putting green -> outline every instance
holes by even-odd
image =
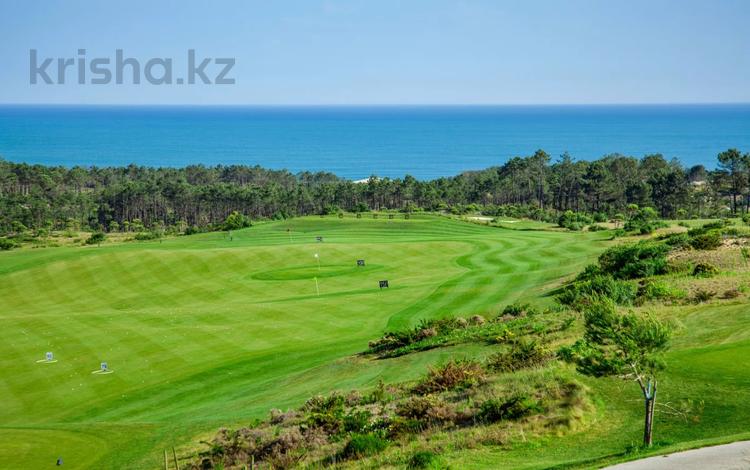
[[[4,468],[44,468],[62,456],[66,468],[159,468],[163,449],[195,441],[197,435],[266,415],[269,408],[297,406],[311,394],[374,385],[378,379],[399,380],[420,375],[434,355],[355,365],[339,360],[365,349],[367,341],[387,330],[444,315],[494,312],[519,298],[547,302],[545,295],[562,277],[578,271],[607,245],[602,234],[504,230],[425,215],[405,220],[310,217],[262,224],[232,234],[214,233],[149,242],[71,248],[25,249],[0,254],[0,324],[4,339],[0,344],[0,465]],[[32,367],[46,351],[55,351],[55,367]],[[98,377],[90,371],[104,360],[118,373]],[[378,289],[378,280],[389,279],[391,289]],[[356,259],[366,259],[366,267],[356,267]],[[325,243],[315,243],[315,236],[324,236]],[[318,278],[319,297],[312,279]],[[320,254],[320,271],[314,254]]]

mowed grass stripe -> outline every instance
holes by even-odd
[[[262,224],[228,235],[213,233],[152,242],[95,247],[47,249],[45,256],[21,251],[0,255],[0,307],[0,325],[14,341],[0,346],[0,362],[9,373],[0,388],[4,422],[17,427],[29,422],[47,428],[64,425],[66,430],[98,428],[101,435],[110,434],[121,451],[107,450],[99,465],[103,468],[141,468],[158,465],[158,450],[175,430],[185,438],[225,423],[243,422],[266,412],[269,408],[297,405],[313,392],[323,393],[344,386],[372,385],[373,374],[356,374],[357,368],[337,366],[339,360],[364,349],[368,341],[390,328],[441,315],[483,313],[541,290],[552,273],[573,273],[567,258],[580,257],[582,262],[604,246],[596,236],[494,229],[438,217],[415,216],[410,220],[307,218]],[[421,372],[403,370],[403,362],[382,362],[376,368],[386,378]],[[49,348],[62,360],[47,371],[30,365]],[[320,296],[316,296],[314,280],[316,251],[327,274],[319,277]],[[115,372],[105,376],[91,375],[101,359],[109,362]],[[349,270],[362,257],[374,269],[358,272]],[[14,456],[0,445],[0,458],[12,463]],[[387,278],[393,287],[380,291],[376,282]],[[256,279],[257,274],[277,271],[271,280]],[[535,250],[549,251],[551,255],[535,258]],[[314,242],[317,235],[324,236],[323,244]],[[24,328],[34,329],[34,334],[22,334]],[[285,228],[292,227],[292,243]],[[319,377],[314,371],[329,371]]]

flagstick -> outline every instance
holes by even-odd
[[[321,295],[320,294],[319,291],[319,287],[317,277],[313,278],[315,279],[316,288],[317,296]]]

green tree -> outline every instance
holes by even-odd
[[[615,377],[634,382],[638,385],[644,400],[645,410],[643,443],[646,447],[653,443],[653,421],[656,401],[657,387],[656,373],[665,367],[660,355],[668,348],[672,331],[671,327],[650,316],[644,316],[633,313],[621,314],[617,312],[614,303],[609,299],[593,303],[584,313],[585,329],[584,337],[572,346],[561,351],[563,357],[574,362],[581,373],[595,377]]]
[[[737,197],[742,194],[748,183],[748,160],[736,149],[728,149],[727,151],[721,152],[718,156],[718,168],[728,173],[729,187],[729,191],[732,203],[732,213],[737,214]]]
[[[226,217],[224,224],[224,230],[230,231],[233,230],[237,230],[251,226],[249,219],[245,216],[237,211],[234,211]]]

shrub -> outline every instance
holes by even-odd
[[[341,452],[342,458],[352,459],[356,459],[373,455],[382,451],[389,445],[389,441],[378,435],[371,433],[365,434],[354,434]]]
[[[607,230],[607,228],[603,226],[594,224],[588,227],[588,229],[590,232],[594,232],[603,231]]]
[[[431,395],[425,396],[417,396],[411,397],[407,400],[399,403],[396,408],[396,414],[403,417],[418,421],[422,428],[434,423],[439,423],[452,421],[456,419],[456,413],[450,404],[438,397]]]
[[[719,273],[719,269],[713,265],[709,263],[705,263],[701,262],[696,264],[693,269],[692,275],[696,277],[712,277]]]
[[[581,305],[593,300],[603,297],[611,299],[618,304],[625,305],[631,305],[637,296],[637,287],[634,282],[616,279],[609,275],[601,274],[593,276],[587,280],[580,281],[576,281],[564,287],[562,291],[557,297],[559,303],[579,309]]]
[[[482,367],[478,362],[471,360],[453,360],[440,367],[430,369],[426,377],[414,387],[414,391],[419,394],[425,394],[461,388],[470,388],[486,381],[486,375]]]
[[[102,232],[93,232],[85,242],[86,245],[90,245],[101,244],[106,238],[105,234]]]
[[[364,404],[370,404],[385,401],[388,396],[385,383],[380,379],[375,389],[369,394],[362,398],[361,402]]]
[[[523,303],[516,302],[505,307],[502,312],[502,316],[509,315],[507,316],[519,317],[529,315],[529,316],[538,314],[539,312],[534,307],[527,303],[521,304]]]
[[[719,220],[705,224],[700,227],[693,228],[688,231],[688,235],[692,237],[699,235],[704,234],[710,231],[723,229],[726,225],[724,221]]]
[[[694,249],[701,250],[712,250],[717,248],[721,246],[722,242],[722,238],[720,232],[717,230],[698,234],[691,237],[690,244]]]
[[[634,208],[632,210],[632,215],[623,228],[629,232],[638,232],[642,234],[649,234],[658,228],[666,225],[664,223],[657,220],[658,215],[654,209],[649,207],[645,207],[640,209]]]
[[[370,426],[372,417],[372,413],[367,410],[354,410],[344,416],[343,421],[344,432],[357,433],[366,432]]]
[[[599,266],[595,264],[591,264],[586,266],[583,271],[582,271],[576,276],[575,281],[585,281],[601,275],[607,274],[603,272]]]
[[[692,238],[686,233],[673,233],[665,236],[661,238],[666,244],[673,248],[685,248],[691,245]]]
[[[612,239],[619,238],[617,237],[622,237],[627,235],[627,233],[624,229],[620,228],[616,229],[617,230],[612,231]]]
[[[647,280],[640,285],[638,289],[638,300],[641,302],[652,300],[675,300],[679,298],[684,297],[685,293],[677,289],[673,288],[668,283],[651,280]]]
[[[693,299],[694,303],[702,303],[707,302],[713,298],[716,294],[715,292],[700,289],[695,292]]]
[[[552,353],[535,341],[519,341],[513,343],[509,351],[502,353],[495,354],[488,359],[488,368],[495,371],[502,372],[510,372],[532,367],[540,366],[548,362],[553,357]]]
[[[306,414],[306,422],[308,427],[319,429],[329,435],[336,435],[342,432],[344,425],[344,415],[345,397],[337,393],[334,393],[327,397],[317,396],[311,398],[303,405],[302,409]]]
[[[734,299],[740,296],[741,294],[740,290],[736,288],[732,288],[732,289],[727,290],[723,293],[722,298],[725,299]]]
[[[458,329],[464,329],[467,325],[467,321],[460,317],[450,317],[446,318],[430,320],[423,320],[415,327],[411,329],[388,332],[381,337],[368,343],[368,353],[375,354],[390,352],[390,354],[406,353],[402,349],[424,340],[431,338],[448,335]],[[481,316],[474,316],[472,322],[478,322]],[[430,347],[429,343],[424,346]]]
[[[433,468],[441,463],[440,457],[436,454],[430,451],[417,451],[410,457],[407,463],[407,468],[411,470],[424,469]]]
[[[134,237],[135,240],[141,241],[145,241],[157,239],[161,238],[161,233],[160,233],[156,231],[151,231],[147,232],[141,232],[137,233]]]
[[[558,225],[561,227],[576,231],[580,230],[586,225],[591,224],[593,220],[589,217],[584,214],[575,212],[568,210],[563,213],[558,219]]]
[[[483,325],[485,322],[485,318],[480,315],[473,315],[469,320],[470,324],[474,325],[479,326]]]
[[[664,274],[667,270],[666,254],[671,250],[665,243],[648,241],[642,241],[637,243],[612,247],[605,251],[598,259],[601,270],[619,279],[631,279],[647,277],[660,274]]]
[[[237,211],[233,211],[232,213],[228,215],[223,224],[222,228],[227,231],[234,230],[238,230],[244,228],[250,227],[251,223],[250,219],[246,215],[241,214]]]
[[[5,238],[0,238],[0,251],[5,251],[10,250],[16,247],[17,246],[15,242],[9,239]]]
[[[507,399],[502,399],[494,398],[483,402],[480,406],[477,416],[481,421],[488,423],[492,423],[503,420],[516,420],[532,414],[542,412],[543,410],[537,401],[525,394],[516,394]]]
[[[606,214],[602,212],[595,212],[593,216],[593,221],[597,223],[599,223],[606,222],[608,219],[607,214]]]

